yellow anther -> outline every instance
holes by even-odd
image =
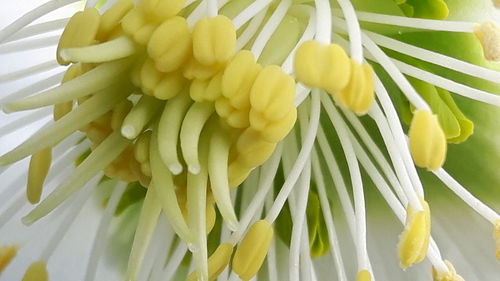
[[[203,65],[225,64],[234,54],[236,45],[236,31],[230,19],[225,16],[220,15],[215,17],[202,19],[197,22],[193,30],[193,54],[195,59]]]
[[[71,111],[73,107],[73,101],[68,101],[68,102],[57,104],[54,105],[53,114],[53,118],[55,122]],[[83,74],[84,72],[81,64],[77,64],[70,66],[66,71],[62,80],[61,83],[64,83],[69,81]]]
[[[238,186],[247,178],[250,173],[252,169],[244,165],[237,161],[234,161],[229,165],[228,170],[228,180],[230,188],[233,188]]]
[[[371,281],[371,275],[369,271],[365,270],[360,270],[362,271],[359,271],[356,277],[356,281]]]
[[[433,266],[432,271],[433,281],[464,281],[464,279],[459,275],[457,273],[453,265],[447,260],[444,261],[448,268],[448,272],[438,272]]]
[[[238,153],[237,160],[239,162],[243,165],[247,167],[252,168],[260,165],[266,161],[271,155],[276,147],[276,143],[266,142],[268,141],[263,140],[259,132],[252,129],[253,128],[247,128],[238,139],[236,144],[236,148]]]
[[[214,205],[213,204],[208,202],[209,201],[207,198],[206,209],[206,231],[208,235],[212,230],[215,225],[216,220],[217,216]]]
[[[151,36],[157,27],[159,23],[151,21],[143,12],[140,8],[136,7],[128,11],[128,12],[123,18],[121,24],[123,31],[131,37],[138,43],[145,46],[148,42]]]
[[[49,279],[48,273],[46,267],[46,263],[41,261],[39,262],[35,262],[30,265],[26,271],[23,277],[22,281],[48,281]]]
[[[330,93],[333,94],[345,88],[350,80],[351,72],[351,64],[349,58],[343,49],[339,45],[335,44],[324,45],[316,41],[306,41],[297,50],[294,63],[294,71],[299,81],[311,87],[323,88]]]
[[[447,145],[446,137],[439,123],[437,116],[426,110],[417,110],[414,114],[410,127],[409,134],[409,140],[410,150],[414,161],[417,166],[431,170],[437,170],[442,166],[446,159]]]
[[[347,86],[336,95],[340,103],[345,107],[359,115],[364,115],[370,108],[375,99],[373,75],[373,70],[370,64],[361,64],[351,59],[351,78]]]
[[[407,209],[407,214],[405,228],[399,237],[398,249],[400,261],[400,266],[405,269],[413,265],[413,264],[421,262],[425,257],[427,253],[429,245],[431,222],[429,206],[426,201],[422,199],[421,202],[424,210],[415,212],[410,205]]]
[[[44,183],[50,168],[52,159],[52,148],[46,148],[32,155],[29,165],[27,185],[27,198],[30,203],[34,204],[39,203]]]
[[[497,260],[500,260],[500,220],[497,220],[494,225],[494,233],[493,233],[496,244],[496,254]]]
[[[121,128],[123,121],[128,114],[132,108],[133,106],[132,102],[128,100],[125,100],[121,102],[114,108],[113,107],[110,123],[110,125],[113,131],[118,130]]]
[[[16,246],[0,246],[0,275],[3,271],[15,257],[17,253],[18,247]]]
[[[227,266],[229,264],[230,260],[233,250],[232,244],[228,243],[224,243],[219,245],[212,255],[208,258],[208,281],[212,281],[217,279],[217,278]],[[198,280],[196,271],[188,275],[187,281],[196,281]]]
[[[190,80],[196,79],[205,80],[210,78],[220,72],[224,65],[225,64],[220,64],[206,65],[202,64],[192,57],[188,61],[184,68],[183,73],[184,77]]]
[[[273,229],[271,224],[265,220],[260,220],[253,224],[244,238],[237,248],[232,264],[233,271],[237,273],[242,280],[249,280],[257,274],[266,256],[273,237]]]
[[[140,74],[140,86],[142,90],[145,94],[153,96],[161,100],[166,100],[175,97],[186,85],[187,81],[180,72],[163,73],[158,70],[152,60],[148,59],[144,62]]]
[[[137,139],[134,146],[134,156],[136,160],[140,163],[141,167],[141,172],[145,175],[149,177],[151,177],[151,168],[149,162],[149,151],[151,135],[152,130],[148,130],[141,134]]]
[[[98,33],[98,38],[106,38],[119,26],[120,22],[125,15],[132,9],[134,5],[132,0],[119,0],[111,7],[106,11],[104,13],[101,17]]]
[[[250,51],[244,50],[237,53],[227,66],[222,79],[222,94],[231,101],[231,105],[235,108],[240,109],[246,109],[250,107],[250,101],[249,94],[254,82],[262,68],[255,60],[253,55]]]
[[[57,48],[57,60],[59,64],[64,65],[70,64],[69,62],[62,59],[59,54],[61,50],[65,48],[82,47],[90,45],[94,42],[100,25],[100,15],[97,9],[93,8],[88,8],[81,12],[79,12],[72,16],[70,20],[67,24],[60,38]]]
[[[191,82],[190,89],[190,98],[197,102],[210,101],[214,101],[220,97],[222,93],[221,86],[222,81],[223,77],[222,72],[221,72],[216,75],[210,79],[206,80],[195,79]]]
[[[480,25],[476,26],[474,33],[479,40],[482,46],[485,59],[492,61],[500,61],[500,26],[496,22],[492,21],[486,21]]]
[[[297,116],[297,111],[295,107],[291,107],[290,111],[288,112],[286,116],[279,120],[274,121],[270,122],[263,117],[262,114],[252,111],[250,113],[250,122],[255,130],[259,130],[261,136],[265,141],[270,142],[276,143],[283,139],[290,131],[293,127],[295,123]]]
[[[139,6],[153,19],[157,21],[162,21],[166,19],[176,15],[183,8],[185,0],[141,0]]]
[[[149,56],[154,60],[157,68],[163,72],[170,72],[178,69],[181,65],[185,63],[191,55],[192,51],[192,43],[191,36],[188,25],[184,17],[177,16],[166,20],[155,30],[150,39],[147,47]]]

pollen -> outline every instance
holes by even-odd
[[[232,262],[233,271],[237,273],[243,281],[250,280],[257,274],[267,254],[271,242],[273,238],[273,229],[267,220],[259,220],[253,224],[240,244],[239,244]]]
[[[17,255],[18,247],[16,246],[0,246],[0,275],[4,270],[10,263],[15,257]]]
[[[405,228],[399,237],[398,251],[399,255],[401,268],[405,269],[412,266],[413,264],[421,262],[425,257],[429,248],[430,230],[431,226],[430,221],[430,210],[428,204],[423,200],[421,200],[424,210],[422,211],[414,211],[410,205],[407,209],[407,214]]]
[[[439,123],[437,116],[426,110],[417,110],[414,114],[410,127],[409,134],[409,142],[411,154],[416,165],[423,168],[427,168],[429,170],[438,170],[444,163],[446,158],[447,146],[446,137]]]
[[[474,33],[479,40],[482,46],[485,59],[492,61],[496,61],[494,62],[500,61],[500,27],[496,22],[492,21],[487,21],[475,27]]]

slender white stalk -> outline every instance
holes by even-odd
[[[156,259],[163,254],[166,246],[162,242],[167,235],[167,231],[172,234],[171,230],[167,229],[167,222],[166,218],[161,218],[161,214],[157,222],[157,226],[154,232],[151,240],[147,248],[146,254],[143,260],[143,263],[137,277],[137,281],[144,281],[151,280],[150,276],[151,276],[153,268],[156,264]]]
[[[337,277],[339,281],[346,281],[348,280],[346,275],[345,268],[341,252],[340,245],[335,226],[330,205],[326,191],[324,179],[322,172],[318,154],[316,148],[313,149],[312,163],[312,167],[313,175],[316,184],[320,202],[321,208],[328,234],[330,245],[330,252],[334,261],[336,269]]]
[[[261,30],[261,31],[255,40],[254,44],[252,46],[251,51],[257,59],[257,61],[260,56],[264,48],[271,37],[285,16],[292,3],[292,0],[282,0],[278,6],[273,13],[269,19]]]
[[[441,88],[445,89],[453,93],[475,100],[490,104],[495,106],[500,107],[500,96],[496,94],[489,93],[472,87],[464,85],[442,77],[421,69],[402,62],[392,58],[392,61],[400,70],[403,73],[434,85]]]
[[[113,215],[124,192],[127,184],[122,181],[115,186],[112,194],[102,215],[96,232],[94,237],[93,244],[90,251],[88,263],[86,268],[84,280],[86,281],[90,281],[95,279],[96,271],[98,263],[100,258],[104,252],[107,242],[107,235]]]
[[[4,41],[22,28],[30,23],[46,14],[55,10],[59,8],[70,4],[81,0],[52,0],[35,8],[22,16],[2,30],[0,30],[0,43]]]
[[[316,30],[315,39],[321,43],[330,44],[331,40],[332,26],[332,22],[330,2],[327,0],[315,0],[315,10]]]
[[[267,214],[266,219],[272,223],[277,217],[285,203],[307,161],[307,159],[312,149],[319,125],[320,107],[320,89],[314,89],[312,94],[311,113],[310,120],[307,129],[307,137],[303,142],[301,150],[293,167],[292,170],[288,176],[279,192],[273,205]]]
[[[218,1],[216,0],[207,0],[207,13],[208,17],[214,17],[218,15]]]
[[[64,75],[64,71],[57,73],[42,80],[36,82],[28,86],[14,92],[6,95],[0,98],[0,106],[7,102],[11,101],[15,99],[20,99],[28,96],[32,94],[49,88],[59,83]]]
[[[42,251],[40,256],[40,260],[47,262],[60,243],[63,239],[67,232],[71,227],[77,216],[85,203],[90,196],[95,187],[102,176],[102,172],[92,178],[81,191],[77,193],[73,199],[66,203],[66,207],[70,209],[65,212],[65,215],[59,225],[54,234],[52,234],[51,238],[44,249]]]
[[[291,74],[293,71],[293,63],[295,56],[296,51],[299,46],[304,42],[310,40],[314,37],[317,30],[316,23],[317,23],[315,10],[313,8],[304,5],[302,9],[308,10],[309,18],[308,23],[301,37],[282,65],[282,68],[285,73]]]
[[[353,59],[360,63],[363,62],[363,49],[361,41],[361,32],[359,22],[356,13],[352,4],[349,0],[337,0],[337,1],[341,8],[344,15],[345,20],[347,24],[347,30],[349,35],[351,55]]]
[[[170,258],[166,266],[163,271],[164,281],[170,281],[175,274],[183,259],[187,252],[188,248],[185,242],[179,241],[179,243],[176,248],[174,252]]]
[[[360,21],[399,26],[422,29],[451,32],[462,32],[469,33],[473,32],[475,23],[471,22],[434,20],[427,19],[413,18],[401,16],[395,16],[391,15],[379,14],[367,12],[356,12],[357,16]]]
[[[4,125],[0,127],[0,138],[11,133],[24,128],[24,127],[31,126],[35,122],[40,120],[44,120],[49,117],[52,112],[52,108],[42,108],[42,109],[31,112]]]
[[[253,2],[253,3],[249,5],[242,11],[236,16],[232,20],[234,27],[235,25],[235,29],[238,29],[250,20],[262,10],[268,6],[272,1],[273,0],[257,0]]]
[[[307,87],[300,83],[297,83],[296,86],[296,92],[294,104],[297,107],[302,104],[302,103],[308,97],[310,92],[311,92],[311,89]]]
[[[363,270],[368,269],[368,259],[366,241],[366,215],[363,185],[357,158],[350,140],[346,126],[341,121],[340,115],[326,95],[322,97],[323,105],[336,131],[343,149],[349,169],[349,173],[351,177],[351,183],[353,187],[354,206],[355,210],[356,224],[356,246],[359,270]]]
[[[273,237],[273,239],[269,248],[266,260],[267,260],[268,274],[269,281],[278,281],[279,279],[278,271],[277,266],[276,242],[276,241]],[[272,205],[274,198],[273,194],[272,193],[268,193],[265,200],[265,207],[267,211]]]
[[[85,8],[95,7],[99,1],[100,0],[87,0],[85,6]]]
[[[62,29],[65,27],[70,18],[64,18],[45,22],[28,26],[20,30],[15,34],[6,40],[4,42],[8,42],[22,39],[34,36],[37,36],[46,33],[51,32]]]
[[[254,17],[252,19],[248,25],[245,29],[237,39],[237,44],[236,50],[239,50],[243,48],[254,36],[258,30],[262,23],[264,19],[267,12],[268,7],[266,7],[261,11]]]
[[[5,54],[13,53],[38,49],[55,46],[59,41],[60,35],[51,36],[27,40],[17,41],[5,43],[0,45],[0,54],[4,55]]]
[[[393,39],[389,37],[368,31],[363,32],[370,37],[376,44],[396,51],[400,53],[414,57],[418,59],[432,63],[443,67],[475,77],[496,83],[500,83],[500,72],[493,70],[467,62],[422,48]]]
[[[500,215],[481,201],[478,199],[450,175],[442,168],[438,170],[433,172],[444,184],[466,203],[474,210],[483,217],[493,224],[500,220]]]
[[[300,281],[312,281],[314,269],[311,258],[311,252],[309,242],[309,237],[307,225],[307,218],[303,222],[302,231],[300,244]]]
[[[123,36],[95,45],[91,45],[83,47],[62,49],[59,54],[64,60],[73,62],[90,63],[99,63],[111,61],[127,57],[135,53],[136,51],[136,44],[132,40],[125,36]]]
[[[213,0],[203,0],[193,11],[189,16],[187,16],[186,20],[188,24],[191,28],[202,18],[207,16],[207,2]],[[217,1],[217,10],[226,4],[229,0],[220,0],[222,1]]]
[[[34,75],[43,72],[51,70],[56,68],[59,66],[55,60],[51,60],[32,66],[16,71],[0,75],[0,83],[5,82],[9,82],[24,78],[28,76]]]

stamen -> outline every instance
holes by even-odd
[[[94,280],[98,263],[100,258],[104,252],[107,243],[107,234],[110,227],[111,220],[126,188],[127,184],[122,181],[115,186],[112,194],[103,213],[101,218],[96,232],[94,236],[93,244],[89,256],[89,261],[86,268],[84,281],[90,281]]]
[[[9,102],[15,98],[23,98],[32,94],[35,92],[41,91],[51,87],[59,83],[65,72],[59,72],[55,74],[21,89],[14,92],[6,95],[0,98],[0,104],[5,104],[2,109],[6,113],[13,111],[9,107]]]
[[[399,26],[422,29],[431,30],[451,32],[460,32],[471,33],[473,32],[475,23],[469,22],[434,20],[428,19],[412,18],[406,17],[372,13],[368,12],[356,12],[358,19],[362,21],[383,24]],[[337,11],[334,9],[335,13]]]
[[[156,132],[158,130],[153,130],[153,134],[150,143],[150,154],[149,156],[153,179],[151,184],[154,190],[157,195],[164,213],[166,216],[172,227],[179,237],[187,243],[193,243],[193,238],[189,229],[185,221],[181,211],[175,190],[176,188],[174,184],[172,176],[160,158],[158,143],[160,139]]]
[[[170,281],[177,271],[177,270],[181,263],[188,249],[186,243],[181,242],[180,241],[175,250],[169,259],[167,264],[164,269],[162,275],[165,281]]]
[[[157,225],[158,218],[161,211],[161,207],[156,195],[155,189],[148,189],[142,207],[131,250],[128,263],[126,277],[126,281],[135,281],[141,267],[143,259],[145,255],[153,233]]]
[[[191,100],[186,93],[181,93],[166,103],[158,125],[158,144],[160,156],[167,167],[175,176],[182,172],[183,168],[178,156],[177,149],[178,138],[183,120],[191,104]]]
[[[340,6],[344,15],[345,20],[347,24],[347,29],[349,37],[350,43],[350,53],[353,59],[359,63],[363,62],[363,52],[360,27],[355,10],[350,1],[346,0],[337,0]]]
[[[198,154],[198,145],[201,132],[205,124],[214,111],[214,107],[213,103],[207,102],[201,103],[194,103],[188,111],[184,119],[180,133],[180,144],[184,159],[188,167],[189,172],[193,174],[198,174],[200,171],[200,166]]]
[[[121,100],[125,98],[129,95],[129,90],[126,84],[120,83],[102,91],[104,93],[96,94],[81,105],[60,119],[34,134],[27,140],[13,150],[0,157],[0,165],[4,165],[15,162],[27,156],[35,153],[45,148],[53,146],[57,143],[85,125],[96,119],[111,109]]]
[[[121,37],[95,45],[80,47],[66,48],[61,50],[60,55],[63,60],[71,62],[90,63],[99,63],[111,61],[128,57],[136,52],[136,47],[134,42],[127,37],[121,35]]]
[[[4,42],[8,42],[23,39],[30,37],[35,36],[42,34],[47,33],[61,29],[65,27],[70,18],[64,18],[45,22],[28,26],[20,30]]]
[[[40,262],[35,262],[30,265],[26,271],[23,277],[22,281],[48,281],[49,279],[48,273],[46,267],[46,262],[38,261]]]
[[[457,274],[455,269],[453,265],[448,261],[446,259],[445,263],[448,269],[448,271],[444,272],[440,272],[433,267],[432,272],[433,281],[464,281],[464,280],[461,276]]]
[[[17,255],[18,247],[19,246],[0,246],[0,273],[4,272],[3,271],[10,263],[15,257]]]
[[[233,250],[233,245],[229,243],[223,243],[217,247],[217,248],[208,260],[208,280],[215,280],[222,272],[226,268],[230,261]],[[197,272],[193,272],[188,276],[187,281],[195,281],[200,280],[199,276]]]
[[[231,201],[228,177],[228,164],[229,152],[231,144],[228,135],[220,129],[216,129],[212,134],[210,141],[210,147],[208,157],[208,170],[210,178],[210,187],[219,211],[230,229],[234,232],[238,227],[238,221]]]
[[[292,3],[292,0],[282,0],[269,19],[263,27],[261,31],[255,40],[252,46],[251,51],[257,59],[261,55],[262,51],[266,45],[266,44],[285,16]]]
[[[316,31],[314,37],[318,42],[325,44],[329,44],[331,41],[332,26],[331,7],[329,1],[321,0],[315,0],[315,14],[316,24],[315,29]]]
[[[238,36],[236,44],[236,50],[238,51],[242,49],[255,35],[262,23],[266,15],[267,11],[267,7],[261,11],[254,17],[252,19],[244,31]]]
[[[356,277],[356,281],[370,281],[372,280],[370,272],[366,270],[363,270],[359,271]]]
[[[234,54],[236,45],[236,31],[231,20],[224,16],[218,16],[213,18],[208,18],[202,19],[196,23],[192,32],[193,56],[200,64],[209,66],[223,64],[230,60]]]
[[[52,11],[78,1],[80,0],[52,0],[35,8],[29,12],[25,14],[9,25],[0,31],[0,43],[3,42],[22,28],[35,20]]]
[[[26,216],[22,219],[24,224],[29,225],[46,215],[54,209],[79,189],[92,178],[111,163],[129,144],[128,140],[124,139],[117,131],[104,140],[75,170],[62,184]]]
[[[276,249],[276,241],[274,238],[271,242],[268,252],[267,257],[267,264],[269,281],[277,281],[279,280],[278,273],[277,256]],[[268,193],[265,200],[265,208],[267,209],[271,208],[274,198],[273,194],[272,193]],[[340,280],[343,281],[345,280]]]
[[[241,27],[247,22],[264,9],[273,1],[271,0],[256,0],[249,5],[242,11],[236,16],[232,19],[233,24],[236,30],[237,30]]]
[[[29,67],[13,72],[8,73],[1,75],[0,76],[0,83],[5,82],[9,82],[24,78],[25,77],[51,70],[57,67],[58,65],[55,61],[51,60],[46,62],[42,63]]]
[[[0,137],[4,137],[4,136],[16,131],[22,129],[27,126],[29,126],[36,121],[43,120],[50,115],[51,111],[49,108],[44,108],[27,114],[8,123],[0,128]]]
[[[159,111],[164,104],[160,101],[155,98],[145,95],[143,95],[137,104],[133,106],[131,110],[127,115],[123,121],[121,128],[121,134],[125,137],[131,140],[135,139],[143,130],[145,127],[151,120]]]
[[[27,199],[31,204],[35,204],[39,202],[41,196],[43,185],[51,165],[52,157],[52,148],[46,148],[32,155],[30,160],[28,176],[27,185]]]
[[[218,15],[218,0],[207,0],[207,16],[210,17],[214,17]]]

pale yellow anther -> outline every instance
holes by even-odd
[[[298,80],[303,83],[311,87],[315,87],[322,88],[332,94],[336,93],[346,87],[349,81],[351,73],[351,68],[350,59],[342,48],[336,44],[332,44],[326,45],[316,41],[306,41],[297,50],[294,63],[294,70]]]
[[[293,106],[287,114],[283,119],[272,122],[267,123],[265,127],[260,131],[261,136],[265,141],[269,142],[273,142],[277,143],[286,137],[291,130],[295,124],[297,117],[297,109]]]
[[[225,120],[227,124],[234,128],[246,128],[250,125],[249,120],[249,109],[241,109],[234,108],[231,104],[231,100],[221,95],[215,102],[215,106],[217,114]]]
[[[176,15],[183,8],[185,0],[141,0],[139,4],[141,8],[145,11],[152,20],[158,21],[162,21],[166,19]]]
[[[138,43],[145,46],[148,42],[151,36],[157,27],[159,23],[151,21],[143,12],[141,9],[136,7],[128,11],[121,21],[122,30],[126,33],[131,37]]]
[[[229,165],[228,170],[228,180],[230,188],[234,188],[238,186],[247,178],[250,173],[252,169],[246,166],[237,161],[234,161]]]
[[[178,16],[176,16],[166,20],[154,31],[149,40],[147,48],[149,56],[153,59],[158,69],[163,72],[170,72],[176,70],[188,60],[192,53],[192,40],[188,25],[185,18]]]
[[[145,94],[153,96],[161,100],[166,100],[174,97],[181,92],[187,83],[187,81],[180,72],[177,71],[168,73],[164,73],[160,71],[156,68],[155,63],[151,59],[147,59],[144,63],[141,69],[140,74],[140,79],[139,83],[141,88]]]
[[[238,139],[236,144],[236,148],[238,153],[237,160],[239,162],[243,165],[252,168],[260,165],[266,161],[271,155],[276,147],[276,143],[268,142],[262,139],[261,134],[251,128],[247,128]]]
[[[133,103],[132,102],[128,100],[124,100],[117,105],[113,108],[110,123],[111,128],[114,130],[118,130],[122,127],[123,121],[133,107]]]
[[[405,269],[413,265],[413,264],[421,262],[426,256],[429,246],[431,223],[430,210],[426,200],[421,200],[421,201],[424,210],[415,212],[410,206],[407,209],[407,214],[405,227],[399,238],[398,251],[400,262],[400,266]]]
[[[255,60],[253,55],[250,51],[244,50],[237,53],[227,66],[224,72],[222,83],[222,94],[227,98],[231,100],[231,105],[236,108],[241,109],[250,108],[250,101],[249,94],[254,82],[262,68]]]
[[[68,102],[57,104],[54,105],[53,114],[53,118],[55,122],[71,111],[73,107],[73,101],[68,101]],[[64,83],[69,81],[83,74],[84,72],[81,64],[74,64],[69,67],[66,71],[61,82],[62,83]]]
[[[370,108],[375,98],[374,89],[373,68],[368,64],[361,64],[351,59],[351,77],[349,83],[344,89],[334,94],[338,97],[339,102],[345,107],[359,115],[364,115]]]
[[[183,72],[184,77],[190,80],[198,79],[203,80],[209,79],[215,75],[223,69],[225,65],[224,64],[220,64],[206,65],[202,64],[192,57],[188,61],[184,67]]]
[[[444,163],[446,158],[447,148],[447,144],[446,137],[439,123],[437,116],[426,110],[417,110],[414,114],[410,127],[409,134],[409,142],[411,154],[416,165],[423,168],[427,168],[429,170],[438,170]]]
[[[487,21],[475,27],[474,33],[479,40],[482,46],[485,59],[492,61],[500,61],[500,26],[496,22],[492,21]]]
[[[123,17],[132,9],[134,5],[132,0],[119,0],[112,6],[102,14],[98,32],[98,38],[106,38],[112,33],[114,29],[118,27]]]
[[[48,273],[46,267],[46,263],[41,261],[37,262],[35,262],[30,265],[26,271],[23,277],[22,281],[48,281],[49,279]]]
[[[433,266],[432,271],[432,273],[433,281],[464,281],[464,279],[459,275],[457,273],[453,265],[447,260],[444,261],[444,262],[448,268],[448,272],[438,272]]]
[[[365,270],[360,270],[362,271],[359,271],[356,277],[356,281],[371,281],[371,275],[369,271]]]
[[[273,237],[273,229],[271,224],[265,220],[259,220],[253,224],[242,241],[237,248],[232,264],[233,271],[239,275],[242,280],[249,280],[257,274],[266,256]]]
[[[496,244],[496,254],[497,260],[499,260],[500,262],[500,220],[497,220],[494,225],[494,230],[493,234]]]
[[[227,266],[229,264],[230,260],[233,250],[232,244],[228,243],[224,243],[219,245],[212,255],[208,258],[208,281],[213,281],[217,279],[217,278]],[[187,281],[197,281],[197,273],[193,272],[188,276]]]
[[[230,19],[222,15],[220,15],[215,17],[202,19],[197,22],[193,30],[193,54],[195,59],[203,65],[225,64],[235,53],[236,41],[236,31]]]
[[[61,50],[65,48],[82,47],[90,45],[94,42],[100,25],[100,15],[97,9],[93,8],[88,8],[81,12],[78,12],[71,17],[64,30],[60,38],[57,48],[57,60],[59,64],[66,65],[71,62],[62,59],[59,54]]]
[[[10,263],[15,257],[17,253],[18,247],[16,246],[0,246],[0,275],[3,271]]]
[[[285,117],[290,110],[295,96],[295,82],[293,78],[285,73],[283,71],[280,67],[273,65],[264,68],[259,73],[252,87],[250,94],[250,100],[252,109],[263,114],[265,118],[272,121],[279,120]]]
[[[43,188],[43,185],[48,174],[51,165],[52,157],[52,148],[46,148],[32,155],[30,160],[28,173],[27,186],[26,192],[27,198],[30,203],[35,204],[39,202]]]
[[[134,156],[136,160],[140,163],[145,163],[149,162],[149,151],[150,141],[152,132],[153,131],[149,130],[140,135],[137,139],[134,146]]]
[[[222,94],[221,88],[222,76],[222,72],[221,72],[214,76],[210,79],[204,80],[196,79],[191,82],[190,89],[190,98],[197,102],[210,101],[214,101],[219,98]]]

